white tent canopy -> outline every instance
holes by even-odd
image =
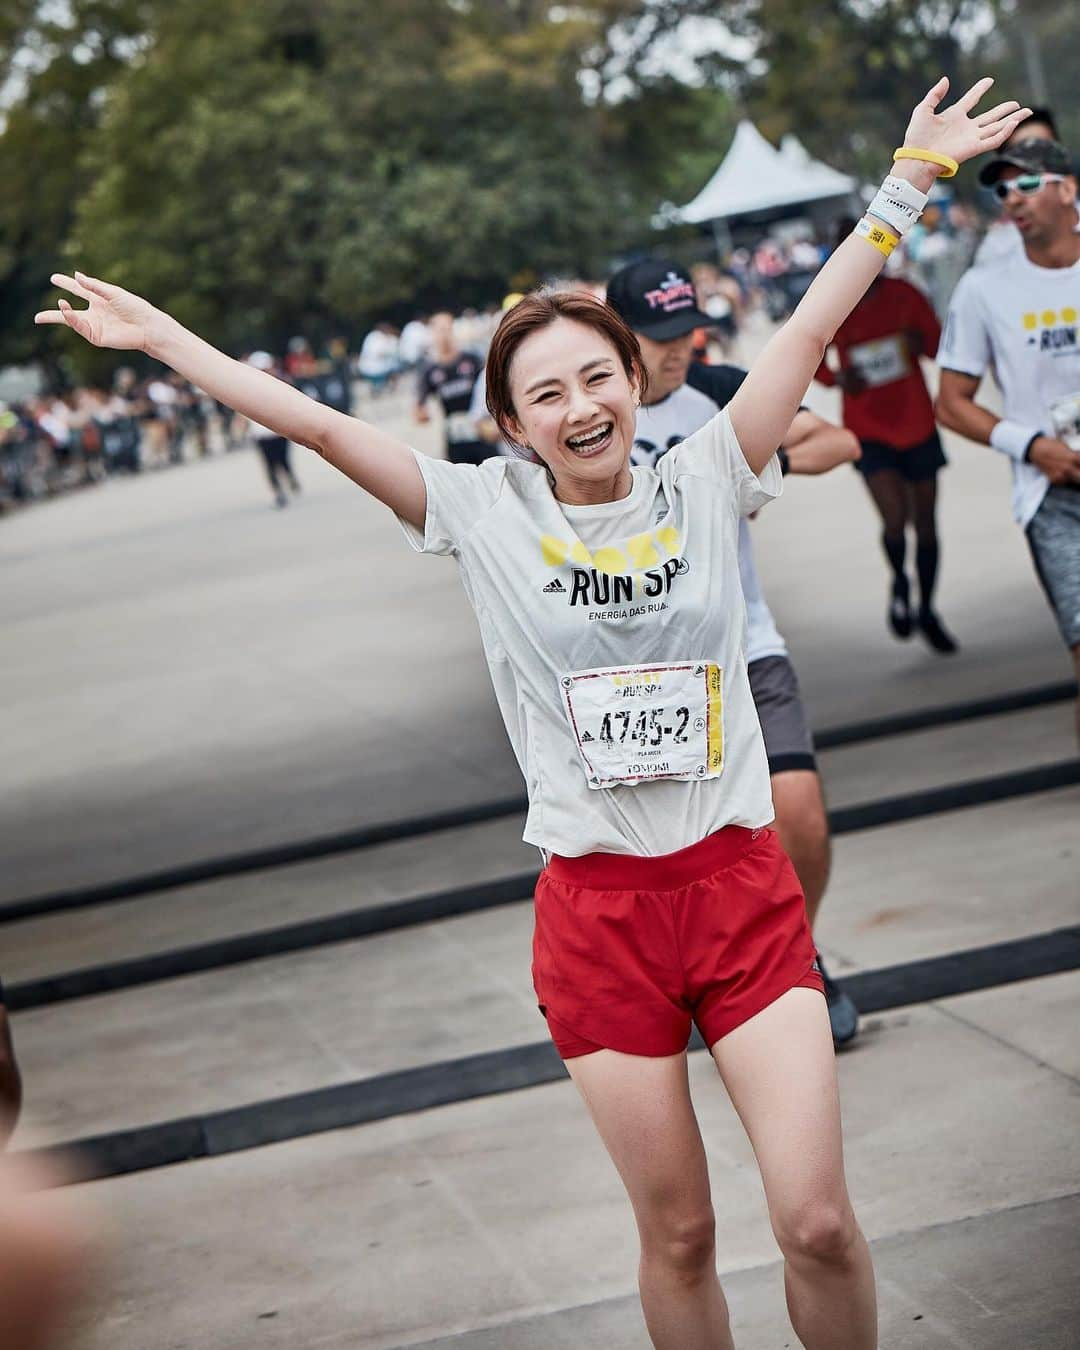
[[[710,180],[692,201],[673,214],[680,221],[694,224],[762,212],[849,195],[857,190],[856,180],[814,159],[794,136],[786,135],[778,151],[749,120],[741,120],[728,152]]]

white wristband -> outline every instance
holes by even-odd
[[[903,237],[918,219],[928,200],[928,194],[921,192],[907,180],[888,175],[866,211],[891,226],[899,236]]]
[[[1037,437],[1042,434],[1039,430],[1008,420],[1001,420],[993,428],[990,435],[989,442],[992,447],[1005,454],[1017,462],[1023,462],[1028,448]]]

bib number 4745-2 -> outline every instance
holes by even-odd
[[[560,678],[564,706],[589,786],[595,789],[656,779],[702,780],[720,775],[723,765],[723,671],[717,663],[703,661],[685,661],[569,672]]]

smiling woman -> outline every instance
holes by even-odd
[[[762,1173],[773,1228],[786,1261],[785,1284],[792,1323],[807,1350],[874,1350],[877,1343],[874,1273],[846,1191],[832,1035],[803,895],[774,830],[768,766],[747,672],[737,546],[740,520],[778,495],[782,480],[775,453],[833,334],[884,266],[884,258],[918,216],[937,172],[1000,144],[1025,112],[1013,102],[970,116],[991,82],[984,79],[945,112],[937,112],[948,82],[937,83],[912,115],[902,156],[855,233],[835,251],[784,328],[769,343],[727,407],[652,466],[629,466],[644,369],[637,341],[613,311],[583,297],[530,297],[508,311],[491,347],[487,379],[489,408],[502,430],[534,459],[492,458],[477,466],[433,460],[372,427],[313,403],[269,376],[231,361],[138,297],[80,274],[54,279],[89,305],[78,312],[65,300],[37,321],[66,324],[93,343],[146,350],[249,417],[317,451],[395,511],[415,549],[455,557],[474,608],[504,723],[529,789],[525,839],[542,849],[547,863],[536,892],[533,976],[540,1009],[626,1186],[641,1236],[640,1290],[650,1337],[663,1350],[731,1350],[733,1343],[714,1258],[712,1209],[705,1154],[689,1094],[686,1052],[692,1022],[700,1029],[748,1133]],[[692,293],[663,299],[693,304]]]
[[[583,295],[561,293],[527,296],[508,312],[492,341],[487,364],[488,411],[511,444],[527,450],[547,466],[554,479],[559,500],[572,504],[618,500],[630,491],[629,450],[633,440],[635,410],[644,393],[647,378],[635,334],[611,308]]]

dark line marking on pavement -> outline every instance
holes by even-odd
[[[1078,688],[1074,680],[1048,685],[953,705],[945,705],[888,716],[823,730],[813,736],[817,750],[827,750],[927,729],[1016,712],[1077,698]]]
[[[830,831],[835,836],[879,826],[895,824],[950,811],[991,804],[1000,801],[1080,784],[1080,757],[1050,764],[923,790],[853,806],[839,808],[829,813]]]
[[[173,867],[110,882],[16,900],[0,905],[0,923],[117,901],[235,875],[318,859],[382,844],[526,813],[527,801],[523,794],[490,802],[350,830],[311,839]],[[1077,684],[1068,681],[960,704],[945,705],[823,730],[814,736],[818,750],[827,750],[930,728],[1047,705],[1071,699],[1077,695]]]
[[[251,872],[309,861],[454,828],[461,828],[515,814],[525,815],[527,800],[524,795],[402,820],[373,825],[299,842],[178,866],[117,881],[14,901],[0,906],[0,924],[41,915],[136,898],[149,894]]]
[[[491,882],[451,889],[401,901],[390,902],[274,928],[86,968],[5,986],[7,1009],[13,1012],[108,992],[370,936],[530,899],[539,873],[532,871]]]
[[[364,937],[530,899],[539,873],[528,872],[493,882],[463,886],[411,899],[373,906],[275,928],[62,973],[7,986],[7,1007],[13,1012],[99,994]],[[1059,788],[1080,783],[1080,758],[1062,763],[938,788],[839,809],[829,815],[833,835],[840,835]]]
[[[62,1157],[68,1184],[96,1180],[254,1148],[291,1139],[546,1084],[567,1076],[553,1045],[546,1040],[403,1070],[234,1108],[81,1139],[28,1152],[23,1156]],[[864,1015],[1080,968],[1080,924],[1019,939],[879,969],[846,978],[844,983]],[[690,1048],[705,1048],[696,1033]]]

